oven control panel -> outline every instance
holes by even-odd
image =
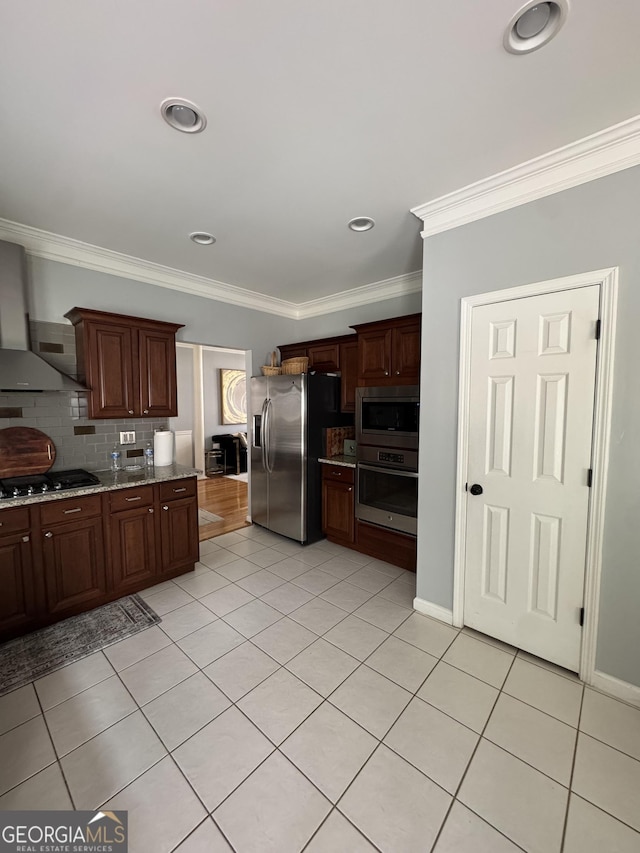
[[[399,465],[405,465],[405,457],[403,453],[390,452],[382,451],[378,451],[378,461],[381,462]]]

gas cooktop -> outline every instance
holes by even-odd
[[[95,485],[100,485],[100,480],[94,475],[82,469],[73,469],[69,470],[53,472],[46,474],[42,474],[0,479],[0,500],[44,494],[51,492],[56,492]]]

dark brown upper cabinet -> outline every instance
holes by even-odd
[[[291,358],[308,357],[309,361],[308,369],[326,373],[331,373],[337,371],[341,372],[341,413],[355,412],[355,391],[357,376],[357,336],[352,334],[286,345],[279,345],[282,360]]]
[[[177,416],[177,408],[175,334],[183,325],[75,307],[65,315],[75,326],[79,378],[89,387],[88,404],[88,416],[92,419],[143,417],[157,418]]]
[[[358,335],[358,384],[364,386],[418,384],[420,371],[421,327],[421,314],[415,314],[387,320],[353,326]]]

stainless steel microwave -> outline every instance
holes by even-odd
[[[373,445],[379,447],[400,447],[414,450],[418,448],[419,420],[419,386],[392,386],[390,387],[357,387],[356,392],[356,438],[358,445]]]

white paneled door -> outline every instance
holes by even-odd
[[[599,312],[599,286],[592,286],[474,307],[472,316],[467,524],[464,607],[464,624],[577,672],[581,639],[580,612],[583,602],[597,346],[595,330]]]

